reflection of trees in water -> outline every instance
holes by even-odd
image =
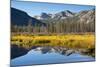
[[[23,47],[20,47],[16,45],[12,45],[11,48],[11,59],[13,59],[20,56],[27,54],[27,53],[29,50]]]
[[[83,55],[86,55],[91,56],[95,58],[95,48],[89,48],[89,49],[82,51],[79,52]]]

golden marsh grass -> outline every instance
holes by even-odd
[[[75,35],[77,34],[68,34],[64,35],[49,35],[51,36],[47,35],[40,36],[38,35],[13,35],[11,38],[11,44],[16,44],[20,46],[28,47],[35,46],[58,46],[62,47],[77,48],[94,48],[95,46],[95,36],[91,34],[77,35],[79,34]]]

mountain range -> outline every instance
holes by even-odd
[[[64,19],[68,17],[72,17],[76,14],[68,10],[64,10],[66,11],[62,11],[55,14],[49,14],[42,12],[40,16],[33,16],[36,18],[42,20],[55,19]]]
[[[56,21],[63,20],[69,20],[70,18],[71,22],[73,20],[74,21],[87,23],[96,21],[95,20],[95,9],[90,9],[92,10],[86,10],[78,12],[79,13],[72,12],[68,10],[62,11],[55,14],[53,14],[41,13],[41,15],[39,16],[34,16],[34,18],[35,18],[42,21],[52,20]]]
[[[72,12],[68,10],[62,11],[55,14],[51,14],[45,13],[44,12],[40,14],[42,15],[38,16],[39,15],[32,17],[30,16],[25,12],[21,10],[13,8],[11,8],[11,24],[16,25],[28,25],[28,24],[31,19],[32,25],[38,24],[43,25],[49,21],[54,21],[52,22],[56,21],[57,23],[57,21],[66,20],[66,23],[68,21],[72,22],[72,21],[76,22],[80,22],[81,24],[81,22],[85,23],[94,22],[95,20],[95,9],[81,11],[77,13]]]

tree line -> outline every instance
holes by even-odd
[[[32,21],[29,20],[28,24],[26,25],[28,26],[22,25],[24,26],[12,25],[11,26],[11,32],[21,32],[36,33],[78,33],[91,32],[95,32],[95,22],[88,22],[90,23],[75,21],[78,19],[72,19],[74,20],[70,19],[66,19],[68,20],[63,20],[55,21],[49,20],[44,23],[47,25],[40,25],[38,24],[32,25]]]

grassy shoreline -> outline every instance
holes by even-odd
[[[26,47],[39,46],[59,46],[73,48],[87,48],[85,49],[91,48],[95,48],[95,35],[91,34],[77,35],[79,34],[75,35],[77,34],[73,34],[59,35],[41,35],[43,36],[39,35],[25,35],[22,34],[18,35],[12,35],[11,40],[11,44],[16,44],[20,46]]]

